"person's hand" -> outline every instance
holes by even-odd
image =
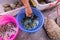
[[[32,15],[32,9],[29,7],[27,7],[25,11],[26,12],[26,16],[29,17],[33,16]]]

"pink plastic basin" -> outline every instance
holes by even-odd
[[[3,24],[11,22],[15,23],[16,27],[17,27],[16,30],[17,31],[13,36],[12,34],[11,38],[7,39],[6,37],[5,40],[14,40],[18,33],[18,29],[19,31],[18,26],[16,19],[13,17],[9,15],[3,15],[5,16],[0,16],[0,25],[5,25]],[[1,40],[2,40],[1,36],[0,39]]]

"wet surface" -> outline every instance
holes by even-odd
[[[37,16],[33,14],[32,17],[28,18],[30,17],[27,17],[23,18],[22,22],[21,22],[24,27],[26,30],[30,30],[36,28],[37,27],[39,23],[38,18]]]

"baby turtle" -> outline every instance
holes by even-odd
[[[30,29],[32,29],[38,26],[39,23],[38,18],[37,16],[33,14],[32,17],[28,18],[30,17],[27,17],[23,18],[22,23],[23,24],[25,28],[29,30]]]
[[[5,12],[12,10],[12,8],[11,7],[7,7],[5,8],[4,9]]]
[[[14,9],[16,8],[16,5],[14,4],[10,4],[11,8]]]
[[[8,23],[3,24],[5,25],[0,25],[0,36],[5,40],[3,37],[7,37],[8,38],[12,35],[16,33],[16,25],[12,22]]]
[[[5,4],[6,5],[3,5],[5,13],[6,12],[12,10],[11,6],[9,4]]]

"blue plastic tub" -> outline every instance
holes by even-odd
[[[18,13],[16,18],[18,23],[19,27],[22,31],[30,33],[35,32],[41,29],[44,23],[44,17],[42,13],[38,10],[37,9],[32,7],[32,10],[34,14],[38,16],[38,19],[39,23],[37,27],[33,29],[29,30],[26,30],[22,24],[21,22],[22,20],[25,16],[25,8],[20,9],[20,11]]]

